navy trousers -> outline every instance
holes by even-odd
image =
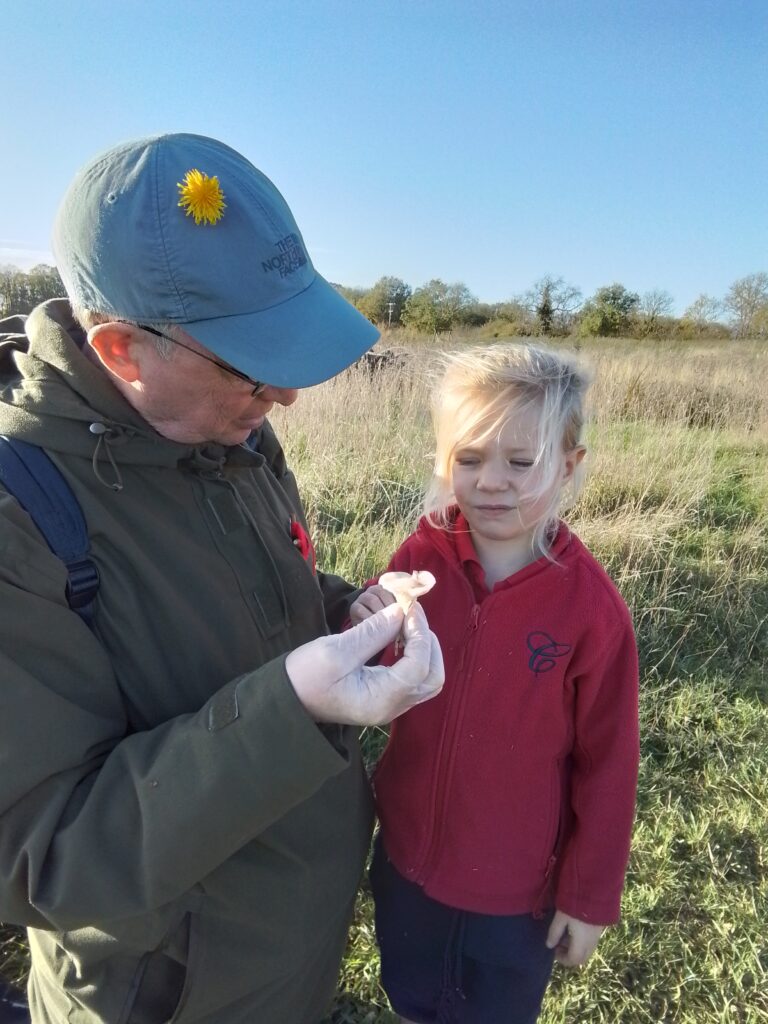
[[[26,997],[22,993],[8,985],[0,979],[0,1024],[29,1024],[30,1018]]]
[[[552,913],[538,920],[531,915],[499,916],[472,913],[449,907],[427,897],[419,886],[405,880],[389,862],[379,840],[376,845],[370,876],[375,902],[375,924],[381,959],[382,984],[395,1012],[419,1024],[535,1024],[551,973],[554,954],[545,944]]]

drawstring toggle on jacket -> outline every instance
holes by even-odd
[[[122,477],[111,450],[110,446],[121,434],[100,421],[90,423],[89,431],[98,438],[92,459],[92,465],[94,474],[101,483],[117,492],[123,489]],[[105,479],[98,466],[102,445],[106,453],[115,475],[115,481]]]

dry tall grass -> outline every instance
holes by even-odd
[[[768,849],[766,753],[768,738],[768,347],[756,343],[672,344],[616,341],[585,344],[582,353],[597,371],[588,439],[590,470],[583,493],[568,519],[617,580],[635,616],[641,657],[642,758],[636,833],[621,924],[607,933],[587,970],[575,975],[557,970],[542,1017],[543,1024],[766,1024],[768,1020]],[[297,405],[272,417],[303,492],[322,567],[359,582],[378,572],[414,525],[431,462],[432,441],[427,398],[436,345],[422,342],[405,348],[406,366],[371,375],[359,367],[302,394]],[[382,1024],[393,1020],[378,984],[368,896],[363,889],[332,1024]],[[11,932],[0,948],[0,966],[19,977],[23,972],[23,947]],[[371,758],[381,736],[366,739]]]
[[[590,473],[569,521],[612,573],[634,613],[641,655],[643,752],[635,843],[626,892],[624,922],[607,934],[589,968],[576,976],[557,971],[542,1017],[544,1024],[673,1022],[683,1024],[768,1022],[768,948],[763,925],[768,909],[765,749],[768,744],[768,351],[760,344],[670,344],[603,341],[581,351],[596,373],[588,435]],[[300,404],[275,419],[299,479],[324,566],[359,582],[380,570],[415,522],[433,448],[426,395],[436,346],[423,343],[405,350],[406,365],[371,376],[359,368],[302,395]],[[344,990],[332,1017],[334,1022],[391,1021],[378,985],[368,899],[364,892],[343,975]],[[368,741],[372,755],[381,744],[375,736]]]

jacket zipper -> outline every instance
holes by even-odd
[[[541,919],[544,915],[544,905],[551,887],[551,879],[558,857],[553,854],[549,859],[546,866],[541,889],[537,898],[531,915],[536,919]]]
[[[465,679],[464,671],[468,661],[468,654],[479,626],[480,608],[472,593],[473,603],[460,660],[456,676],[457,680],[465,680],[463,687],[455,690],[446,715],[446,725],[443,731],[443,742],[438,753],[435,780],[434,811],[431,824],[432,835],[425,855],[417,867],[415,881],[420,885],[424,885],[439,847],[453,761],[455,754],[455,740],[466,699],[466,691],[468,684]]]
[[[561,802],[558,808],[558,818],[552,852],[546,863],[541,889],[533,907],[532,916],[537,919],[543,919],[545,902],[552,888],[552,876],[561,852],[561,841],[563,830],[563,808]]]

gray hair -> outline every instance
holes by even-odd
[[[116,318],[114,314],[98,312],[81,307],[73,306],[72,311],[75,319],[86,333],[92,328],[100,324],[114,322],[118,319],[121,322],[138,327],[145,322],[123,317]],[[168,338],[151,335],[158,353],[164,360],[169,361],[173,358],[175,347]],[[148,322],[150,326],[154,327],[158,330],[173,337],[173,333],[176,328],[175,324],[170,323]]]

